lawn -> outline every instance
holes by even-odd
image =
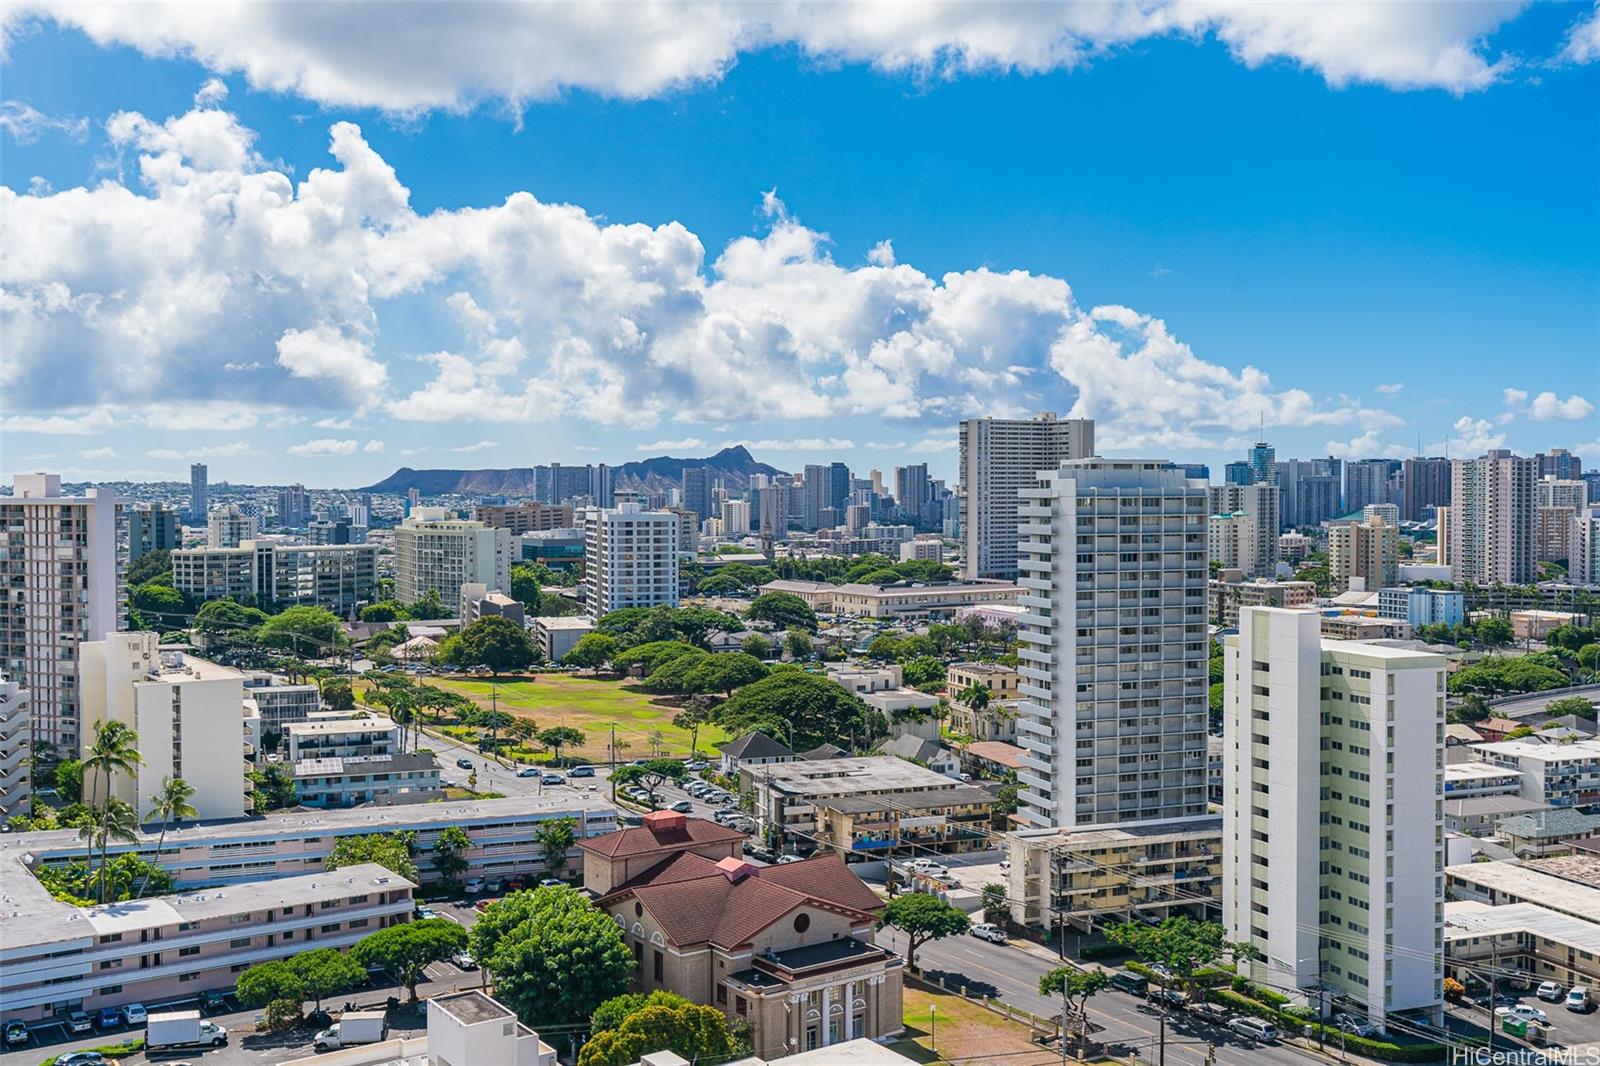
[[[611,730],[615,726],[620,758],[646,758],[653,754],[656,730],[660,731],[660,749],[666,755],[689,755],[691,732],[674,726],[671,720],[681,709],[639,690],[630,682],[566,675],[541,675],[535,680],[516,680],[493,685],[483,680],[431,679],[426,683],[469,696],[478,705],[488,707],[493,703],[502,711],[534,720],[540,729],[563,725],[580,729],[587,738],[581,747],[563,749],[563,756],[576,756],[593,762],[608,759]],[[729,738],[716,726],[702,726],[699,732],[698,748],[701,755],[715,754],[715,745]]]
[[[927,991],[909,986],[904,990],[903,1019],[906,1029],[905,1037],[889,1046],[893,1050],[919,1063],[957,1062],[963,1065],[988,1061],[1003,1062],[1008,1066],[1051,1066],[1060,1062],[1059,1052],[1030,1042],[1027,1024],[1012,1021],[976,1003],[951,994]]]

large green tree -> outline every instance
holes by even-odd
[[[1132,921],[1108,928],[1105,935],[1109,941],[1131,950],[1147,964],[1161,964],[1173,973],[1182,989],[1189,992],[1201,991],[1195,979],[1196,972],[1226,957],[1243,958],[1253,953],[1247,945],[1227,941],[1222,925],[1217,923],[1197,920],[1186,916],[1168,917],[1156,927]]]
[[[615,637],[604,633],[588,633],[579,639],[562,660],[563,664],[583,668],[596,669],[610,661],[618,652],[619,646]]]
[[[561,748],[582,745],[586,739],[585,733],[575,727],[563,726],[555,726],[538,731],[536,736],[539,743],[552,750],[554,761],[559,765],[561,761]]]
[[[550,876],[559,878],[568,861],[568,852],[577,843],[576,822],[572,817],[541,820],[536,826],[533,833],[534,839],[541,847]]]
[[[814,633],[818,628],[818,622],[814,611],[796,594],[784,592],[768,592],[755,598],[745,614],[749,620],[766,622],[781,630],[799,628]]]
[[[344,644],[340,619],[328,610],[318,606],[301,605],[288,608],[280,613],[269,618],[257,628],[258,639],[267,646],[283,649],[303,658],[321,658],[337,653]]]
[[[459,883],[461,875],[468,869],[468,863],[464,853],[472,847],[471,839],[464,829],[458,825],[451,825],[442,831],[432,847],[433,867],[443,881],[453,885]]]
[[[545,887],[511,894],[486,908],[471,931],[472,954],[494,976],[496,997],[516,1012],[523,1022],[536,1029],[589,1017],[601,1003],[627,990],[634,974],[635,960],[616,924],[581,893],[568,888]]]
[[[630,764],[618,767],[612,772],[611,779],[613,787],[632,784],[636,784],[648,791],[653,798],[657,789],[668,780],[681,784],[688,780],[689,774],[685,764],[675,759],[653,758],[638,764]]]
[[[248,775],[252,784],[251,800],[255,813],[266,813],[270,811],[286,809],[295,805],[297,801],[295,780],[292,772],[281,763],[269,763],[251,770]]]
[[[1082,969],[1071,965],[1054,969],[1040,976],[1038,985],[1040,995],[1046,997],[1061,996],[1065,1007],[1069,1008],[1075,1003],[1076,1009],[1063,1009],[1064,1024],[1072,1015],[1078,1019],[1077,1031],[1079,1039],[1078,1058],[1082,1060],[1083,1042],[1087,1030],[1086,1019],[1086,1006],[1089,998],[1110,986],[1110,979],[1105,971],[1097,969]]]
[[[531,564],[518,563],[510,566],[510,596],[523,604],[526,611],[532,616],[538,616],[541,593],[537,568]]]
[[[158,820],[162,825],[155,854],[161,854],[166,836],[172,822],[198,818],[199,812],[191,802],[197,790],[181,777],[167,776],[161,783],[144,818],[145,824]],[[142,897],[149,882],[148,876],[136,895]]]
[[[441,658],[458,667],[485,666],[494,674],[523,670],[536,661],[537,653],[524,628],[513,620],[499,616],[487,616],[477,620],[456,635],[448,639],[440,652]]]
[[[853,737],[857,749],[886,734],[887,726],[882,715],[872,710],[858,697],[827,677],[806,673],[791,665],[774,668],[767,677],[742,687],[713,712],[713,720],[730,733],[739,735],[756,730],[775,737],[788,737],[792,726],[793,745],[799,751]]]
[[[320,948],[295,955],[288,960],[288,966],[301,980],[304,998],[313,999],[316,1010],[321,1011],[323,998],[359,987],[367,980],[368,974],[364,966],[352,956],[334,948]]]
[[[375,863],[413,882],[419,881],[418,869],[414,858],[415,833],[407,831],[338,837],[326,860],[326,869],[330,871],[345,867],[369,863]]]
[[[244,1007],[259,1008],[278,999],[293,999],[297,1004],[307,998],[304,982],[286,960],[274,960],[252,966],[240,973],[236,981],[235,996]]]
[[[598,1032],[582,1047],[576,1066],[622,1066],[639,1061],[642,1055],[655,1051],[670,1050],[692,1062],[724,1062],[743,1054],[748,1050],[730,1028],[727,1015],[716,1007],[685,1002],[678,1004],[655,1004],[645,1006],[626,1016],[618,1027]]]
[[[967,932],[971,922],[965,912],[929,894],[913,892],[901,895],[890,901],[878,915],[877,928],[891,927],[906,933],[908,940],[906,959],[908,969],[915,970],[915,955],[918,948],[930,941]]]
[[[188,624],[190,612],[188,600],[172,586],[153,582],[131,588],[129,594],[129,606],[136,610],[148,626],[157,630],[170,629]]]
[[[195,614],[193,625],[196,630],[206,635],[212,643],[227,645],[247,642],[252,639],[257,628],[268,620],[264,611],[230,600],[224,599],[211,601],[202,605]]]
[[[367,967],[381,967],[406,986],[412,1003],[417,1000],[416,985],[422,978],[427,964],[448,959],[468,946],[468,932],[460,925],[444,917],[412,921],[388,927],[366,936],[352,947],[351,954],[357,962]]]

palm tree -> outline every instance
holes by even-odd
[[[142,897],[159,860],[164,840],[171,822],[197,818],[199,812],[190,802],[196,790],[180,777],[169,777],[164,779],[160,788],[152,799],[151,806],[145,817],[146,824],[159,818],[162,824],[155,859],[147,870],[135,898]]]
[[[137,813],[129,803],[113,797],[100,810],[100,822],[98,834],[98,842],[101,852],[99,875],[99,899],[102,904],[106,902],[108,847],[112,840],[123,842],[137,842],[139,822]]]
[[[95,772],[101,773],[104,781],[104,796],[110,796],[112,776],[118,772],[133,774],[143,762],[138,746],[138,733],[122,722],[114,719],[95,723],[95,741],[82,761],[86,784]],[[83,800],[93,806],[98,797],[92,790]]]

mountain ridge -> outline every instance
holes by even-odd
[[[733,445],[704,458],[662,455],[629,462],[612,468],[614,490],[658,492],[680,487],[683,468],[706,467],[730,487],[740,489],[748,486],[751,475],[783,476],[786,472],[755,459],[743,445]],[[485,495],[534,496],[536,481],[535,467],[489,468],[472,470],[451,468],[418,469],[403,466],[387,477],[358,491],[382,493],[404,493],[414,488],[425,495]]]

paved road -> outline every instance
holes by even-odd
[[[1054,963],[1043,955],[1016,945],[995,945],[966,935],[935,941],[918,949],[917,964],[924,974],[959,980],[977,991],[1047,1018],[1061,1013],[1060,1001],[1038,995],[1038,977],[1054,968]],[[1216,1043],[1216,1062],[1246,1064],[1277,1063],[1286,1066],[1303,1066],[1313,1053],[1290,1046],[1253,1044],[1232,1033],[1188,1019],[1180,1012],[1165,1025],[1167,1066],[1204,1066],[1208,1040]],[[1162,1030],[1161,1015],[1141,998],[1109,989],[1090,1001],[1090,1017],[1101,1029],[1094,1038],[1124,1045],[1147,1059],[1156,1059]],[[888,928],[878,934],[878,942],[904,954],[905,936]]]

